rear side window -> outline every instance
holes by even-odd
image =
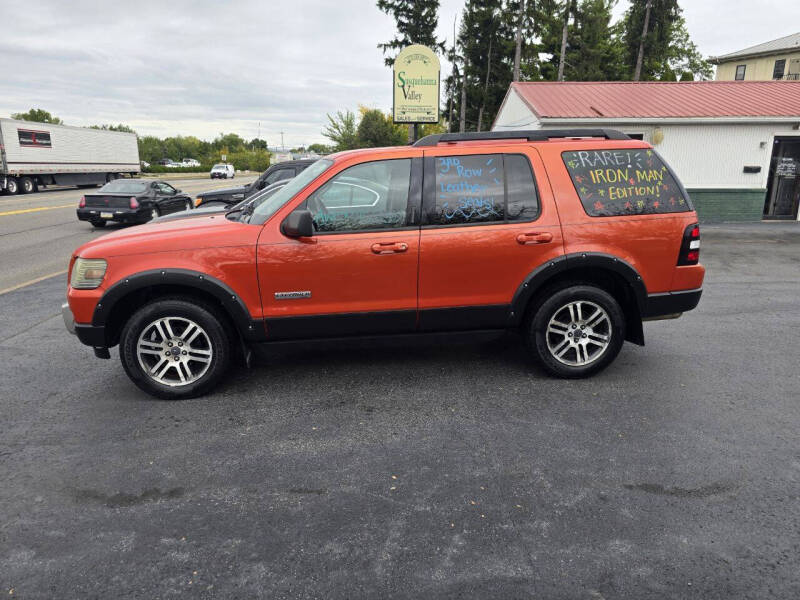
[[[539,212],[538,195],[529,161],[524,155],[484,154],[434,157],[428,164],[434,171],[434,190],[426,195],[427,225],[441,226],[446,225],[487,224],[519,221],[530,221],[536,218]]]
[[[585,210],[589,216],[602,217],[628,215],[657,214],[681,212],[693,210],[681,187],[659,156],[651,149],[630,149],[626,150],[595,150],[563,152],[562,158]]]

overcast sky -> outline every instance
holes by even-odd
[[[222,131],[237,133],[248,139],[259,133],[272,145],[279,144],[282,130],[287,147],[326,141],[320,132],[328,112],[365,105],[389,110],[391,106],[391,76],[376,45],[393,37],[392,19],[377,10],[374,0],[247,0],[232,1],[180,0],[158,1],[0,0],[0,15],[14,15],[14,26],[3,26],[0,41],[0,117],[39,106],[59,116],[68,124],[126,123],[142,134],[168,135],[181,134],[210,139]],[[681,0],[690,33],[704,55],[723,54],[800,30],[800,2],[773,0]],[[452,40],[453,18],[463,9],[464,0],[441,0],[439,36]],[[629,3],[621,0],[615,12],[620,15]]]

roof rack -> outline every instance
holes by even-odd
[[[612,140],[630,140],[629,136],[617,130],[611,129],[561,129],[545,130],[525,130],[435,134],[426,136],[418,140],[414,145],[426,147],[449,142],[498,140],[515,139],[524,139],[528,141],[547,141],[554,138],[582,138],[586,137],[601,138]]]

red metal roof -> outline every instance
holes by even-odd
[[[800,117],[800,81],[705,81],[701,82],[519,82],[510,84],[536,116],[542,118],[635,118]]]

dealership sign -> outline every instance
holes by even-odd
[[[393,68],[393,119],[395,123],[439,123],[440,74],[440,65],[437,55],[429,48],[422,45],[412,45],[403,49],[396,57]]]

